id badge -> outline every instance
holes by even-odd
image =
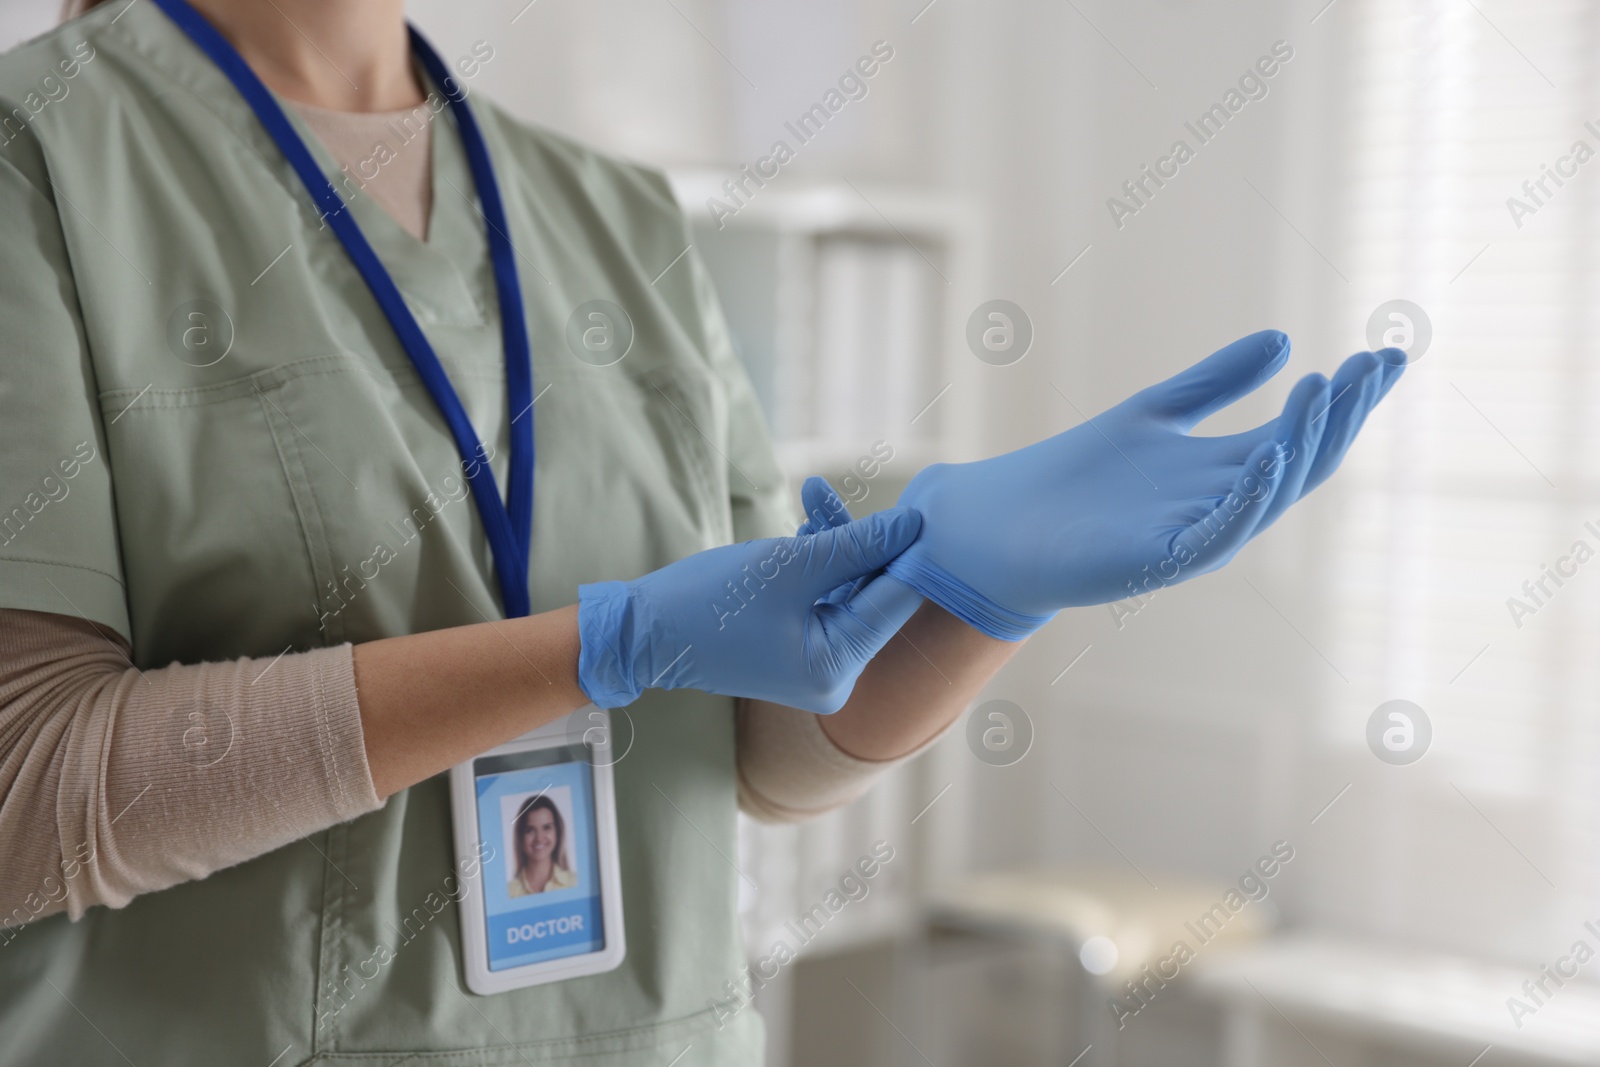
[[[625,946],[614,790],[611,718],[607,710],[589,706],[456,766],[450,771],[455,849],[463,895],[460,909],[466,982],[474,993],[487,994],[612,970],[624,960]]]

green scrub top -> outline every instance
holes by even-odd
[[[0,58],[0,606],[85,616],[128,637],[138,667],[255,656],[473,623],[501,616],[490,552],[446,426],[342,246],[319,221],[300,182],[228,81],[151,3],[108,4]],[[753,1010],[729,1017],[727,983],[745,971],[735,908],[735,763],[732,701],[694,692],[650,692],[630,709],[637,739],[615,769],[628,954],[617,971],[485,997],[465,991],[456,907],[446,896],[454,865],[445,775],[392,796],[381,810],[212,875],[71,920],[60,914],[25,927],[0,949],[0,1063],[184,1065],[600,1063],[685,1066],[759,1063],[762,1030]],[[530,587],[535,612],[573,603],[579,583],[635,577],[707,546],[793,530],[787,492],[756,403],[681,215],[663,178],[521,124],[471,95],[500,178],[533,338],[538,463]],[[352,209],[437,351],[505,486],[508,418],[495,290],[472,179],[450,119],[434,123],[433,202],[428,240],[419,242],[363,195]],[[576,357],[566,340],[574,310],[595,299],[626,308],[635,336],[625,359],[603,367]],[[175,721],[169,775],[210,773],[187,762]],[[335,164],[301,127],[330,176]],[[160,780],[139,803],[163,804]]]

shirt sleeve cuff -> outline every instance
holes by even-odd
[[[883,774],[915,757],[943,737],[949,726],[902,757],[883,761],[863,760],[844,751],[827,736],[820,716],[801,710],[741,700],[736,713],[738,798],[740,810],[761,822],[776,823],[805,821],[841,807],[863,796]]]
[[[347,643],[337,647],[318,651],[315,676],[317,690],[316,711],[334,821],[347,821],[382,807],[382,800],[376,793],[367,757],[353,658],[353,646]]]

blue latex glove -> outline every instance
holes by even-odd
[[[1060,608],[1111,602],[1192,578],[1223,566],[1253,537],[1335,470],[1370,411],[1405,369],[1403,352],[1358,353],[1343,364],[1331,382],[1315,373],[1297,382],[1281,415],[1253,431],[1222,437],[1190,437],[1188,431],[1208,416],[1255,390],[1285,365],[1289,339],[1273,330],[1238,340],[1187,370],[1072,429],[1022,450],[971,464],[936,464],[918,473],[899,500],[925,516],[917,543],[889,564],[886,571],[981,631],[998,638],[1018,641],[1049,621]],[[832,491],[820,480],[802,492],[811,521],[830,515],[849,517],[826,502]]]
[[[826,480],[817,476],[810,476],[803,485],[801,492],[803,510],[806,517],[797,530],[798,536],[807,536],[854,521],[847,505]],[[869,575],[840,585],[822,598],[825,602],[842,603],[850,597],[858,587],[878,575]],[[922,598],[918,595],[919,604]]]
[[[921,604],[922,597],[879,571],[914,541],[922,521],[916,511],[900,506],[862,519],[792,537],[752,541],[703,551],[630,582],[603,582],[579,587],[580,686],[596,705],[615,708],[633,702],[645,688],[690,688],[723,695],[753,698],[820,713],[833,713],[845,703],[862,669]]]

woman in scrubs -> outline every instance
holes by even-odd
[[[350,213],[435,356],[482,448],[461,448],[389,305],[380,299],[238,82],[153,0],[109,0],[0,59],[0,1064],[758,1063],[763,1042],[755,1013],[718,1019],[724,984],[744,973],[735,919],[735,809],[770,819],[798,819],[850,800],[880,771],[934,739],[1018,647],[1018,639],[1066,604],[1118,599],[1138,569],[1115,570],[1080,546],[1143,541],[1106,535],[1124,514],[1167,539],[1179,526],[1124,504],[1125,461],[1152,466],[1182,414],[1077,430],[982,466],[930,469],[915,510],[851,521],[811,484],[798,537],[784,480],[685,223],[660,175],[526,126],[472,92],[472,78],[494,59],[492,42],[447,60],[453,91],[408,46],[401,0],[195,0],[194,9],[264,85]],[[466,991],[453,895],[455,849],[444,769],[588,704],[630,705],[633,748],[615,767],[628,956],[608,973],[481,997]],[[1393,379],[1371,354],[1302,389],[1260,441],[1179,437],[1207,480],[1159,477],[1168,487],[1139,506],[1182,503],[1208,514],[1236,473],[1278,441],[1278,468],[1239,474],[1244,520],[1224,520],[1190,574],[1216,566],[1327,472]],[[1243,394],[1282,364],[1281,335],[1255,335],[1168,384],[1197,417]],[[521,434],[536,426],[537,502],[524,561],[511,560],[483,518],[485,471],[504,497]],[[576,309],[601,299],[624,307],[633,332],[626,358],[597,366],[564,341]],[[456,106],[442,99],[465,92],[498,184],[498,207],[487,196]],[[505,327],[520,305],[537,393],[513,406],[516,331]],[[1107,518],[1064,546],[1048,509]],[[667,663],[680,629],[702,647]],[[987,496],[960,487],[972,467]]]

